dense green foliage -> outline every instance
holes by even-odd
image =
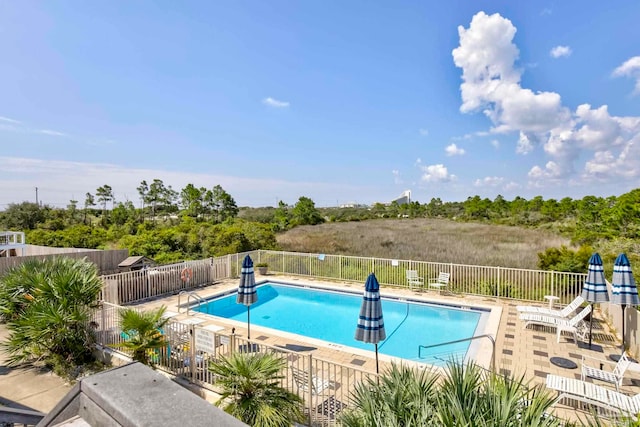
[[[94,264],[69,258],[55,258],[46,260],[28,261],[7,271],[0,279],[0,313],[6,322],[9,333],[8,340],[2,344],[3,349],[8,353],[10,364],[31,363],[41,361],[63,373],[71,372],[78,365],[82,365],[93,361],[91,350],[94,342],[94,336],[90,321],[92,311],[95,307],[102,284]]]
[[[224,405],[225,411],[249,425],[259,427],[290,427],[294,421],[302,421],[302,414],[300,408],[301,399],[295,394],[280,386],[280,382],[283,377],[282,372],[286,367],[286,362],[274,355],[267,353],[236,353],[228,357],[222,357],[210,365],[209,369],[218,376],[217,384],[222,388],[221,397],[217,404]]]
[[[131,202],[116,201],[109,185],[100,186],[94,194],[87,193],[82,210],[78,206],[78,201],[71,200],[66,209],[56,209],[27,202],[11,205],[0,214],[0,228],[27,232],[28,243],[55,246],[95,248],[128,248],[132,255],[146,255],[162,263],[213,256],[256,249],[277,249],[275,234],[302,225],[315,225],[324,222],[360,221],[383,218],[440,218],[458,221],[469,221],[516,226],[543,228],[570,238],[573,244],[582,247],[577,251],[567,248],[552,248],[540,255],[539,268],[575,271],[583,271],[585,254],[593,250],[600,251],[603,258],[615,257],[619,252],[627,252],[633,263],[640,252],[640,188],[616,197],[586,196],[578,201],[567,197],[560,200],[547,199],[537,196],[529,200],[519,197],[509,201],[500,196],[492,200],[473,196],[462,202],[444,202],[439,198],[433,198],[427,203],[397,204],[332,208],[317,208],[310,198],[302,197],[292,206],[280,201],[277,207],[253,208],[238,208],[233,197],[218,184],[210,189],[189,184],[178,193],[158,178],[148,184],[143,180],[138,188],[142,207],[137,209]]]
[[[130,308],[122,309],[119,313],[123,335],[126,340],[116,346],[128,350],[132,353],[132,359],[154,368],[161,351],[167,349],[168,342],[162,331],[169,319],[163,317],[166,307],[163,306],[151,311],[143,312]]]
[[[475,365],[464,365],[449,363],[441,380],[435,371],[416,370],[406,366],[393,365],[381,377],[379,381],[372,379],[356,385],[354,395],[356,409],[345,412],[342,417],[342,424],[347,427],[394,426],[561,426],[560,420],[543,415],[552,407],[553,397],[540,386],[529,387],[522,379],[501,376],[484,370]]]

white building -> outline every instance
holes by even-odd
[[[0,234],[0,257],[24,256],[26,247],[25,240],[25,236],[24,232],[18,232],[2,231]]]
[[[405,190],[399,197],[391,201],[390,203],[396,202],[400,205],[405,204],[410,204],[411,202],[411,190]]]

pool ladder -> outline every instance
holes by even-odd
[[[196,300],[198,304],[198,308],[200,308],[204,302],[206,306],[206,301],[194,291],[181,291],[178,296],[178,312],[180,312],[181,306],[181,299],[182,295],[187,295],[186,310],[186,314],[189,315],[191,306],[190,302],[192,297]],[[207,307],[207,315],[208,313],[208,309]]]

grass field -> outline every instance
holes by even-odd
[[[336,254],[398,259],[405,259],[475,265],[486,265],[508,267],[537,269],[538,253],[549,247],[571,246],[569,240],[546,231],[505,226],[475,223],[466,223],[437,219],[382,219],[357,222],[326,223],[316,226],[300,226],[278,235],[278,242],[284,250],[302,252]]]

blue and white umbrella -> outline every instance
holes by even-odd
[[[609,300],[609,295],[604,274],[603,262],[600,256],[597,252],[592,254],[589,260],[588,270],[588,274],[584,284],[581,296],[592,305],[595,303],[608,302]],[[589,345],[591,348],[592,342],[593,306],[592,308],[590,319]]]
[[[255,282],[255,277],[252,258],[248,255],[246,255],[243,261],[241,272],[240,283],[238,289],[236,303],[247,306],[247,338],[250,339],[250,306],[257,301],[257,294]]]
[[[374,273],[371,273],[366,280],[364,294],[357,326],[355,334],[355,339],[362,342],[375,344],[376,362],[376,372],[379,373],[378,360],[378,343],[386,338],[386,334],[384,325],[381,300],[380,301],[379,284]]]
[[[622,306],[622,326],[623,352],[625,348],[624,342],[625,332],[625,310],[627,305],[637,306],[640,302],[637,289],[629,260],[625,254],[621,252],[616,259],[614,264],[612,284],[612,298],[611,302]]]

